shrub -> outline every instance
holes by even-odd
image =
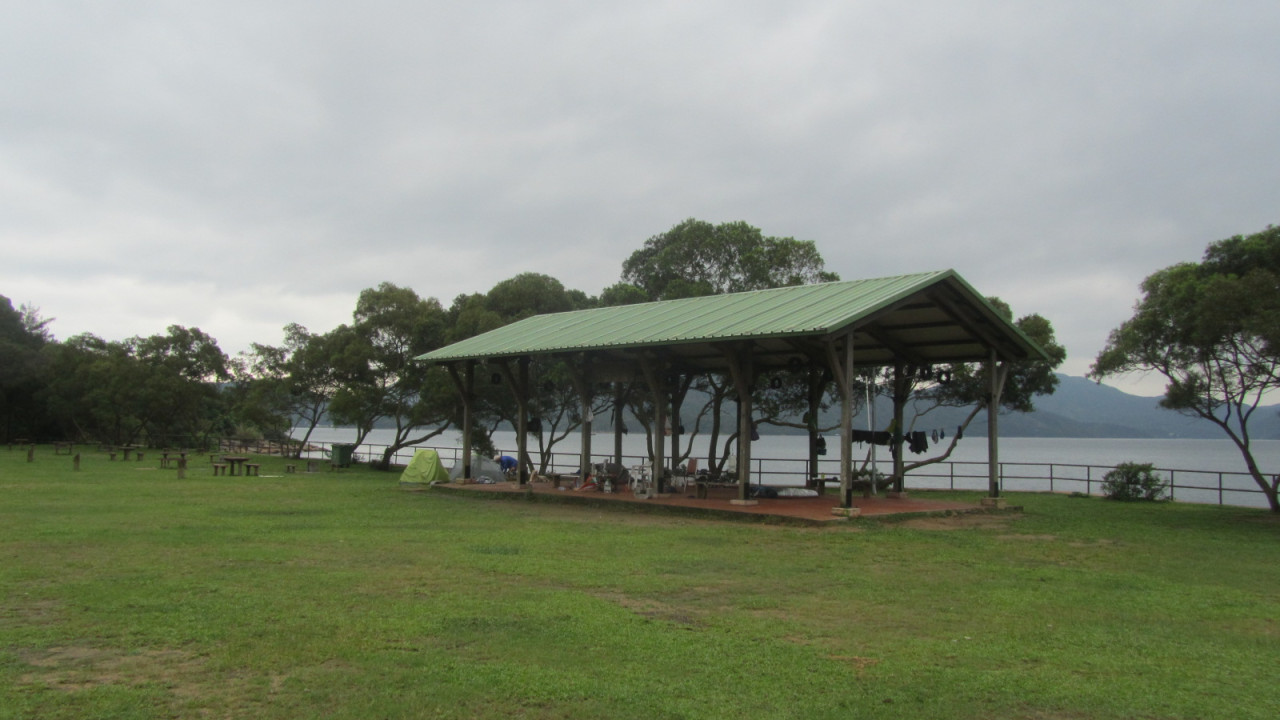
[[[1102,493],[1110,499],[1126,501],[1159,501],[1166,500],[1167,483],[1155,473],[1153,465],[1149,463],[1121,463],[1103,476]]]

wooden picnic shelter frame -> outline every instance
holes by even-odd
[[[512,391],[516,403],[519,483],[528,483],[528,433],[529,363],[535,355],[565,360],[582,407],[581,473],[584,478],[591,472],[592,392],[598,383],[641,381],[651,396],[655,411],[652,456],[655,479],[661,491],[666,461],[662,435],[668,409],[678,413],[678,378],[694,373],[721,373],[731,380],[738,404],[737,501],[749,504],[752,389],[761,373],[782,369],[809,372],[812,403],[827,387],[815,378],[830,373],[841,401],[840,506],[852,508],[852,420],[854,377],[858,369],[894,367],[895,396],[905,384],[906,367],[965,362],[986,362],[990,386],[986,398],[988,430],[988,494],[999,497],[998,422],[1001,385],[1000,363],[1048,359],[1043,350],[1001,314],[953,270],[817,284],[533,316],[422,355],[417,360],[445,365],[461,397],[464,477],[470,477],[475,375],[480,362],[495,367]],[[895,397],[895,476],[902,482],[902,397]],[[615,424],[615,448],[620,447],[620,431]]]

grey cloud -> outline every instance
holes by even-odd
[[[414,3],[380,0],[369,3],[297,2],[16,4],[0,34],[0,62],[17,70],[0,79],[0,241],[11,264],[0,273],[0,292],[61,318],[54,329],[149,335],[172,321],[205,327],[230,350],[279,339],[248,334],[297,320],[319,331],[347,320],[358,290],[391,279],[447,301],[527,269],[552,275],[592,293],[616,280],[622,260],[648,237],[687,217],[748,221],[770,233],[815,240],[832,268],[849,278],[954,266],[982,291],[1053,319],[1072,353],[1066,370],[1082,373],[1116,322],[1126,316],[1143,275],[1173,262],[1197,258],[1207,242],[1274,223],[1280,163],[1274,129],[1280,95],[1271,76],[1280,64],[1280,7],[1265,2],[965,3],[649,3],[619,7],[586,2]],[[202,290],[181,302],[147,303],[147,289],[168,298],[175,274]],[[125,302],[99,314],[103,292]]]

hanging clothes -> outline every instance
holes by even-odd
[[[913,454],[920,454],[926,452],[928,448],[928,437],[926,433],[922,431],[916,431],[910,433],[907,438],[908,447]]]
[[[851,434],[852,441],[860,444],[866,442],[883,446],[891,445],[892,435],[889,431],[879,431],[853,430]]]

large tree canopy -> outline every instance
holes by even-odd
[[[602,291],[601,305],[618,305],[757,290],[839,280],[838,274],[825,270],[825,263],[814,242],[763,235],[761,230],[742,221],[715,224],[690,218],[649,239],[623,263],[622,282]],[[769,400],[756,407],[756,421],[783,424],[778,414],[799,407],[810,407],[808,379],[783,373],[779,378],[783,386],[760,393]],[[728,450],[718,454],[720,406],[732,395],[732,384],[721,378],[697,378],[691,384],[709,395],[708,403],[696,416],[710,415],[711,422],[707,459],[709,467],[723,466]],[[633,393],[632,409],[650,434],[655,430],[643,420],[653,409],[646,406],[646,392]],[[673,458],[688,456],[698,425],[685,436],[686,447],[673,449]],[[813,415],[823,399],[820,394],[814,402]],[[811,441],[818,429],[810,428]]]
[[[109,342],[89,333],[45,346],[44,357],[49,364],[49,381],[41,393],[53,418],[59,423],[65,436],[106,441],[115,444],[149,443],[155,445],[190,446],[203,443],[209,436],[230,432],[225,404],[218,383],[229,379],[229,361],[214,339],[198,329],[172,325],[165,334]]]
[[[1142,282],[1143,297],[1137,305],[1133,317],[1114,330],[1090,371],[1096,379],[1131,372],[1158,372],[1168,380],[1162,406],[1216,423],[1237,446],[1252,477],[1266,495],[1272,511],[1280,514],[1279,478],[1262,474],[1251,450],[1250,421],[1265,396],[1280,386],[1280,228],[1271,227],[1250,236],[1237,236],[1210,244],[1201,263],[1181,263],[1153,273]]]
[[[363,290],[358,297],[351,327],[342,326],[332,334],[332,361],[339,377],[338,387],[329,406],[330,414],[336,421],[353,423],[358,429],[357,445],[379,420],[393,422],[396,434],[384,452],[380,465],[385,470],[398,449],[423,442],[446,431],[456,413],[455,397],[442,368],[426,366],[413,358],[443,345],[447,323],[447,314],[436,299],[420,297],[414,290],[385,282],[376,287]]]
[[[641,289],[648,300],[664,300],[762,289],[838,280],[838,275],[824,270],[824,262],[814,243],[787,238],[764,236],[761,230],[741,221],[717,225],[691,218],[680,223],[664,233],[651,237],[623,263],[622,280]],[[632,296],[615,287],[609,291],[621,305]]]
[[[10,299],[0,294],[0,439],[7,441],[17,437],[31,438],[42,429],[46,414],[36,400],[36,395],[45,381],[44,365],[40,351],[51,339],[47,329],[48,321],[40,318],[37,310],[25,305],[18,309],[13,308]]]

